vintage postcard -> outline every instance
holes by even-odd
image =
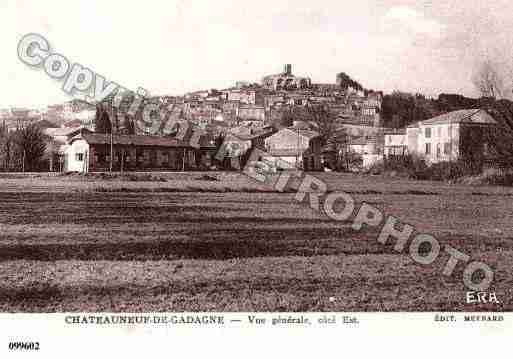
[[[110,332],[125,344],[146,336],[196,345],[199,331],[211,348],[229,332],[233,342],[242,343],[242,333],[255,332],[274,343],[273,327],[296,333],[296,349],[309,338],[326,339],[338,331],[362,348],[370,345],[364,336],[371,332],[409,333],[426,330],[443,336],[469,332],[465,342],[478,332],[513,335],[513,156],[513,3],[509,1],[416,1],[402,0],[324,1],[288,0],[260,1],[55,1],[1,0],[0,5],[0,37],[4,46],[0,63],[0,322],[3,326],[0,345],[7,355],[30,351],[50,354],[59,350],[58,337],[75,351],[87,348],[81,337],[100,344]]]

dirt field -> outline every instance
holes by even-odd
[[[293,193],[276,193],[240,174],[153,174],[151,178],[125,180],[88,177],[0,176],[0,312],[117,311],[348,311],[513,311],[513,188],[475,187],[326,173],[317,175],[328,183],[330,190],[343,190],[352,194],[356,200],[370,203],[412,225],[419,231],[435,235],[440,241],[492,266],[497,275],[490,291],[495,291],[501,304],[466,304],[466,290],[462,282],[463,265],[459,265],[452,277],[444,277],[441,272],[450,256],[443,254],[430,266],[421,266],[413,262],[407,253],[397,254],[391,245],[377,243],[378,230],[353,231],[348,223],[334,222],[295,201]]]

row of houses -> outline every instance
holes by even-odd
[[[265,159],[270,162],[275,162],[277,167],[284,169],[303,168],[307,170],[322,170],[321,153],[321,138],[317,132],[303,129],[287,128],[277,131],[271,128],[265,128],[258,131],[228,133],[224,138],[222,146],[216,146],[215,141],[202,136],[197,144],[167,136],[96,134],[85,128],[72,130],[49,129],[45,132],[53,138],[53,147],[57,153],[53,163],[58,164],[52,169],[68,172],[81,172],[115,170],[182,170],[213,169],[213,158],[220,153],[223,159],[228,159],[232,168],[240,168],[244,165],[243,158],[253,149],[259,149],[265,153]]]
[[[171,170],[206,169],[212,168],[212,158],[219,149],[212,138],[202,137],[198,145],[193,145],[187,141],[181,141],[169,136],[121,135],[96,134],[84,128],[78,129],[48,129],[47,133],[61,146],[59,150],[62,156],[63,170],[81,172],[107,170],[113,162],[113,169],[118,170],[154,169]],[[362,155],[364,168],[377,161],[391,157],[414,155],[423,156],[430,163],[458,160],[462,158],[470,158],[474,161],[485,161],[488,150],[489,132],[497,123],[486,111],[479,109],[471,109],[451,112],[428,120],[413,124],[404,129],[385,129],[372,127],[362,136],[355,135],[348,131],[342,151]],[[224,136],[223,156],[231,157],[233,161],[240,161],[249,150],[256,148],[263,151],[266,160],[275,163],[278,168],[289,169],[299,168],[311,171],[322,171],[325,167],[323,142],[319,133],[296,123],[294,126],[277,131],[270,127],[258,129],[244,128],[233,130]],[[234,166],[239,168],[245,164],[241,162]]]
[[[340,152],[359,154],[362,158],[362,167],[368,167],[377,162],[392,157],[400,157],[410,155],[414,155],[425,159],[427,163],[449,162],[463,159],[471,161],[476,166],[481,166],[491,158],[490,143],[494,139],[491,135],[497,123],[487,112],[481,109],[466,109],[447,113],[428,120],[415,123],[404,129],[388,129],[375,126],[364,126],[347,124],[343,125],[345,136],[344,145],[339,148]],[[319,134],[313,131],[290,128],[281,131],[266,139],[267,151],[270,157],[292,166],[299,167],[309,170],[323,170],[325,165],[324,150]]]

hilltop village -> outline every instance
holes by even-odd
[[[457,159],[461,154],[460,132],[464,128],[480,128],[493,126],[495,122],[487,113],[478,109],[470,109],[439,117],[401,129],[384,128],[382,118],[383,92],[368,90],[344,73],[335,74],[333,83],[315,83],[311,78],[294,75],[291,64],[285,64],[281,72],[264,76],[259,84],[239,80],[231,88],[204,90],[188,93],[182,96],[156,96],[143,100],[156,104],[158,109],[165,109],[168,122],[150,132],[151,126],[141,126],[140,111],[132,117],[129,110],[134,97],[124,97],[118,109],[112,107],[112,99],[94,104],[75,100],[41,109],[15,108],[0,110],[0,120],[6,133],[30,125],[37,125],[47,137],[47,165],[50,170],[80,172],[110,170],[184,170],[237,169],[243,166],[251,149],[257,148],[264,152],[267,160],[275,162],[278,167],[320,171],[338,169],[340,160],[344,157],[345,169],[365,168],[385,157],[416,153],[421,154],[433,162]],[[177,136],[177,127],[166,125],[186,122],[189,129],[201,130],[202,135],[196,148]],[[216,161],[215,156],[222,146],[228,160]],[[485,147],[471,149],[481,153]],[[160,110],[150,115],[159,116]]]

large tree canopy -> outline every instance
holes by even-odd
[[[94,121],[95,131],[95,132],[100,133],[111,133],[112,129],[112,125],[108,114],[106,110],[102,104],[98,104],[96,107],[96,112]]]
[[[356,81],[351,78],[350,76],[343,72],[337,74],[337,83],[341,88],[346,89],[350,87],[354,89],[362,91],[364,89],[362,85]]]
[[[31,125],[24,127],[15,132],[14,137],[14,141],[16,148],[17,156],[21,159],[22,167],[26,170],[30,171],[39,169],[39,165],[45,154],[46,148],[46,139],[41,129],[35,125]]]

